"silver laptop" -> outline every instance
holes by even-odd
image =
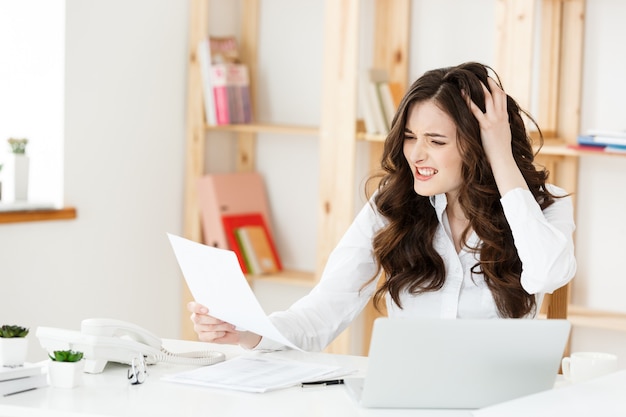
[[[401,319],[379,318],[374,322],[366,378],[348,378],[343,381],[348,389],[362,407],[383,408],[452,408],[475,409],[549,389],[554,385],[571,327],[567,320],[519,319],[480,320],[460,319]]]

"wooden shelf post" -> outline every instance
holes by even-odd
[[[410,82],[408,78],[409,68],[410,17],[411,4],[409,0],[375,0],[374,47],[373,66],[385,69],[389,75],[389,82],[399,83],[402,91],[406,91]],[[374,319],[385,314],[385,311],[378,311],[371,300],[367,305],[364,315],[362,348],[364,354],[368,353]],[[380,170],[381,161],[384,142],[370,142],[369,146],[370,156],[370,169],[372,173]],[[371,188],[378,184],[370,184]]]
[[[357,114],[357,63],[359,0],[326,0],[325,5],[324,56],[322,86],[322,106],[319,144],[320,150],[320,196],[318,212],[317,276],[321,274],[330,253],[354,218],[354,211],[352,193],[346,191],[354,189],[356,138],[355,122]],[[331,352],[344,353],[349,351],[350,341],[349,332],[344,332],[327,350]]]

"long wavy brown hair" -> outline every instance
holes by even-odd
[[[472,114],[467,101],[467,96],[485,112],[485,98],[482,85],[489,87],[487,80],[489,69],[493,72],[498,83],[499,79],[490,67],[477,63],[470,62],[458,66],[428,71],[412,84],[400,104],[385,142],[381,163],[382,173],[369,179],[379,179],[378,192],[374,199],[377,209],[388,221],[388,225],[377,233],[373,241],[373,249],[379,268],[378,272],[384,271],[385,279],[373,296],[377,307],[388,292],[395,303],[402,309],[400,294],[404,291],[415,294],[440,290],[444,284],[446,276],[445,265],[439,253],[434,248],[433,241],[438,224],[436,213],[428,197],[418,195],[414,190],[413,175],[403,153],[406,124],[411,105],[431,99],[454,120],[457,128],[457,143],[462,159],[462,175],[464,180],[459,192],[458,200],[470,222],[461,237],[464,243],[472,228],[480,239],[479,246],[468,248],[479,254],[480,261],[472,267],[473,274],[482,274],[494,298],[500,316],[512,318],[522,317],[536,310],[536,299],[522,288],[520,280],[522,265],[515,246],[512,234],[501,205],[499,192],[482,144],[478,121]],[[522,118],[523,113],[535,126],[533,118],[519,107],[513,98],[507,95],[507,107],[512,136],[512,149],[514,159],[531,191],[542,210],[551,205],[556,197],[546,190],[547,170],[535,167],[533,145]],[[539,146],[544,143],[539,130]]]

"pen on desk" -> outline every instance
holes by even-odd
[[[342,379],[339,379],[335,380],[323,380],[319,381],[305,382],[301,383],[301,387],[309,387],[322,386],[335,385],[344,384],[344,380]]]

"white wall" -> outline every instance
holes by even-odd
[[[133,321],[164,337],[178,337],[181,314],[180,298],[181,277],[165,233],[182,233],[182,205],[184,160],[188,15],[187,2],[164,0],[66,0],[65,110],[64,195],[66,204],[78,208],[77,220],[0,225],[0,274],[3,296],[0,305],[0,321],[28,326],[34,330],[39,325],[78,328],[82,319],[90,317],[112,317]],[[34,333],[31,337],[31,355],[39,354]]]
[[[0,303],[0,320],[30,326],[47,325],[77,328],[81,319],[94,316],[110,316],[134,321],[165,337],[178,337],[181,316],[179,271],[164,233],[182,233],[184,138],[188,17],[187,2],[160,0],[67,0],[65,104],[65,203],[79,208],[77,220],[0,225],[0,276],[2,287],[12,294]],[[275,0],[262,2],[259,108],[259,120],[317,125],[319,117],[322,52],[323,3],[316,0],[303,1]],[[581,158],[578,219],[579,258],[580,272],[575,289],[576,303],[624,310],[624,304],[610,291],[624,279],[617,256],[625,248],[621,238],[624,227],[622,200],[605,182],[623,183],[625,159]],[[286,266],[313,270],[315,257],[318,156],[314,138],[265,134],[258,141],[259,170],[266,176],[278,246]],[[493,0],[472,1],[452,0],[439,1],[413,0],[410,78],[414,79],[427,69],[472,59],[490,64],[493,59]],[[585,63],[583,98],[583,128],[600,127],[622,128],[624,86],[617,69],[624,67],[623,57],[609,51],[619,50],[626,29],[620,24],[603,24],[614,16],[624,16],[623,4],[616,0],[595,0],[589,3],[588,21],[595,29],[586,31],[587,53],[593,55]],[[209,169],[216,172],[231,169],[232,141],[213,137],[208,141]],[[227,33],[238,29],[237,2],[215,2],[211,20],[217,32]],[[600,342],[616,347],[612,333],[575,331],[574,348]],[[262,288],[268,307],[281,308],[286,300],[272,300],[273,289]],[[299,297],[301,288],[284,297]],[[371,8],[371,1],[364,1],[364,13]],[[361,58],[362,66],[368,66],[368,57]],[[354,186],[360,195],[360,183]]]

